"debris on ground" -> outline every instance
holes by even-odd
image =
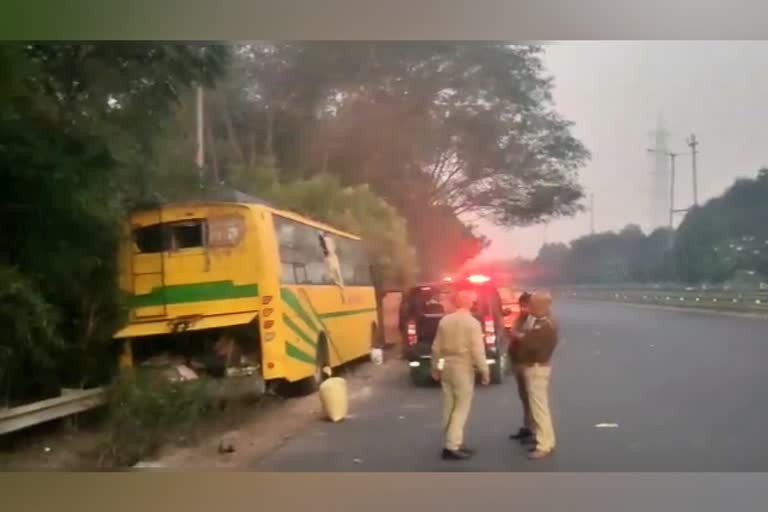
[[[361,464],[363,462],[362,459],[356,458],[352,461],[356,464]]]
[[[234,441],[232,437],[226,436],[220,440],[218,448],[218,452],[221,454],[226,454],[235,452]]]
[[[164,465],[158,462],[137,462],[133,467],[133,469],[160,469],[164,468]]]
[[[595,425],[596,428],[618,428],[619,425],[616,423],[600,423]]]

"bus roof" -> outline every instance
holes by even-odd
[[[292,220],[303,223],[316,228],[344,237],[356,240],[361,240],[359,236],[340,230],[329,225],[312,219],[303,215],[285,210],[281,210],[274,207],[266,206],[264,208],[275,214],[286,218]]]
[[[336,235],[355,240],[362,240],[359,236],[352,234],[297,213],[277,208],[265,202],[246,202],[198,199],[200,200],[194,200],[174,201],[152,204],[147,204],[134,209],[132,213],[155,210],[161,208],[177,208],[187,206],[234,206],[251,209],[263,209],[285,218],[311,226]]]

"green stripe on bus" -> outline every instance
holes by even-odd
[[[198,283],[157,287],[147,294],[130,296],[127,300],[130,307],[138,307],[159,306],[173,304],[199,302],[217,300],[248,298],[254,298],[259,296],[258,284],[236,285],[231,281],[220,281],[218,282]]]
[[[296,295],[290,290],[286,288],[281,288],[281,297],[285,303],[289,305],[290,307],[315,334],[320,332],[320,330],[315,322],[312,318],[302,306],[300,301]]]
[[[297,336],[310,345],[316,348],[318,343],[314,340],[301,329],[291,318],[284,314],[283,319],[287,327],[293,331]]]
[[[287,356],[300,361],[311,364],[316,364],[315,358],[304,352],[291,343],[286,342],[286,354]]]
[[[322,319],[327,319],[336,318],[355,315],[368,313],[372,313],[376,312],[376,308],[366,308],[368,309],[348,310],[340,311],[324,313],[317,315]]]

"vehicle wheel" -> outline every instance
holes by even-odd
[[[410,368],[410,376],[412,384],[417,387],[423,387],[428,386],[432,382],[431,375],[425,372],[422,367]]]
[[[291,390],[291,394],[296,394],[300,396],[305,396],[313,393],[317,391],[321,383],[329,377],[323,372],[324,368],[329,365],[328,348],[328,344],[325,335],[321,334],[318,340],[318,344],[315,367],[312,375],[309,377],[294,383],[290,386]]]
[[[420,386],[421,382],[421,378],[420,373],[418,370],[419,369],[411,368],[409,373],[410,379],[412,384],[417,387]]]
[[[502,384],[508,372],[508,355],[505,353],[501,353],[496,359],[495,364],[492,365],[490,370],[491,378],[491,383],[495,385]]]

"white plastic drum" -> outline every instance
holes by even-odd
[[[327,419],[333,422],[338,422],[346,418],[348,411],[348,401],[346,381],[342,378],[338,377],[333,377],[324,381],[319,388],[319,394],[324,414]]]

